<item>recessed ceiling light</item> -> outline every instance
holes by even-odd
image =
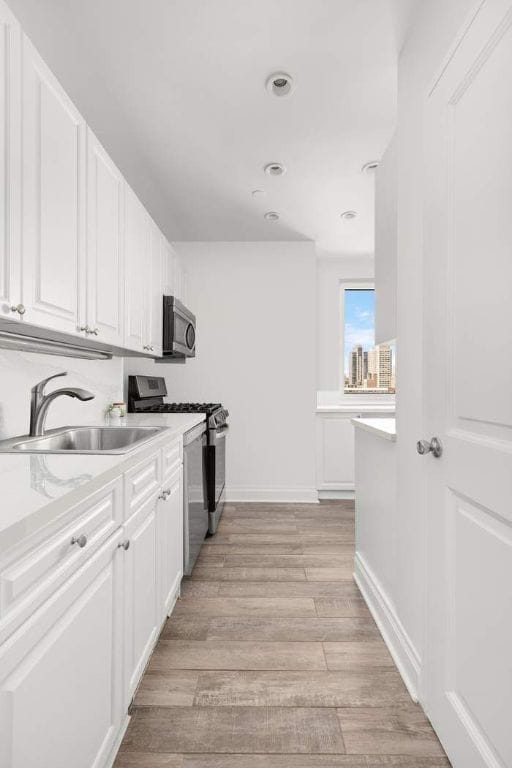
[[[269,211],[264,214],[264,219],[268,221],[274,222],[279,220],[280,217],[278,213],[273,211]]]
[[[286,170],[284,166],[281,163],[273,162],[268,164],[264,167],[264,171],[267,175],[274,176],[279,176],[284,174]]]
[[[277,97],[282,97],[290,95],[294,89],[294,82],[291,76],[282,72],[277,72],[272,74],[267,78],[265,86],[269,93]]]
[[[340,214],[340,217],[344,220],[352,220],[356,218],[357,216],[357,212],[352,210],[348,210]]]
[[[375,160],[374,161],[370,161],[363,165],[362,169],[361,167],[361,172],[365,174],[369,174],[375,172],[379,165],[379,161]]]
[[[259,189],[255,189],[251,193],[254,198],[259,198],[264,196],[265,194],[264,190]]]

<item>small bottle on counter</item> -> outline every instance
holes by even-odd
[[[107,412],[108,417],[112,420],[119,420],[126,415],[126,404],[122,401],[117,402],[113,402],[109,407]]]

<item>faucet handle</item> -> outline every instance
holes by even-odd
[[[44,379],[37,384],[31,389],[32,393],[36,393],[41,394],[43,391],[47,383],[53,379],[56,378],[68,375],[68,372],[62,372],[53,375]]]

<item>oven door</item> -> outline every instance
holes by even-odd
[[[215,533],[218,523],[223,511],[225,495],[226,463],[226,439],[229,427],[226,425],[217,429],[210,429],[210,443],[207,449],[208,453],[207,474],[208,498],[209,522],[209,534]]]

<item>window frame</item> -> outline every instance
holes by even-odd
[[[396,397],[396,393],[369,393],[359,392],[356,394],[349,394],[345,392],[344,378],[345,374],[344,366],[345,352],[345,290],[375,290],[375,280],[369,278],[357,280],[339,280],[339,346],[338,350],[340,363],[338,374],[338,388],[342,399],[344,403],[363,404],[369,405],[373,402],[377,404],[389,403],[394,405]]]

